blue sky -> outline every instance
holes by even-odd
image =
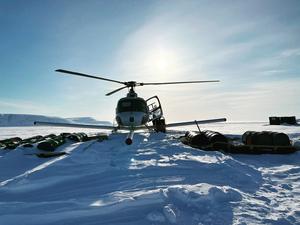
[[[160,97],[167,121],[179,121],[220,117],[227,117],[230,121],[245,120],[243,121],[266,120],[271,115],[293,115],[300,116],[300,73],[300,2],[296,0],[278,1],[274,0],[252,1],[150,1],[146,0],[132,1],[75,1],[45,1],[0,0],[0,51],[0,113],[24,113],[63,116],[61,117],[92,116],[101,120],[113,120],[117,100],[125,95],[126,91],[120,92],[108,98],[104,94],[119,87],[117,84],[58,74],[53,71],[60,68],[100,75],[113,79],[128,81],[154,82],[211,79],[221,79],[221,83],[211,84],[149,87],[137,88],[139,95],[146,98],[156,94]]]

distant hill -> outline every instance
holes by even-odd
[[[4,127],[23,126],[33,126],[34,121],[52,122],[69,123],[81,123],[85,124],[102,125],[111,125],[111,123],[107,121],[98,121],[91,117],[86,117],[66,118],[54,117],[38,115],[20,114],[0,114],[0,127]]]

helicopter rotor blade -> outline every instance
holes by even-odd
[[[127,88],[127,86],[126,86],[119,88],[106,94],[106,96],[109,96],[125,88]]]
[[[80,73],[66,70],[62,69],[58,69],[54,71],[62,73],[70,74],[78,76],[86,77],[96,79],[103,80],[111,82],[113,82],[126,85],[126,84],[127,83],[116,80],[109,79],[101,77],[91,75],[87,74]]]
[[[138,86],[151,85],[162,85],[177,84],[181,84],[196,83],[202,83],[217,82],[221,82],[218,80],[207,80],[203,81],[191,81],[175,82],[160,82],[148,83],[150,82],[144,83],[138,83]]]

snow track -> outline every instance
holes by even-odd
[[[180,143],[176,138],[179,133],[175,132],[168,134],[135,134],[133,146],[124,145],[125,134],[115,134],[110,136],[108,141],[98,142],[92,141],[79,144],[67,143],[59,148],[70,154],[50,159],[41,159],[31,155],[25,155],[29,150],[20,148],[12,152],[1,153],[0,162],[0,224],[6,225],[25,224],[90,224],[198,224],[300,224],[300,156],[299,152],[289,155],[280,156],[270,155],[225,155],[219,152],[207,152],[191,148]],[[294,138],[298,138],[295,131],[290,133]]]

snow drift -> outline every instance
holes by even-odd
[[[285,156],[265,155],[256,156],[250,155],[227,155],[215,151],[208,152],[191,148],[182,144],[177,138],[184,133],[172,131],[167,134],[153,133],[136,133],[134,145],[128,146],[123,143],[126,134],[116,134],[110,135],[109,140],[101,142],[92,141],[83,143],[67,143],[58,149],[70,153],[53,159],[42,159],[29,155],[37,149],[25,149],[21,148],[8,152],[0,151],[0,224],[10,225],[23,224],[137,224],[254,224],[299,224],[300,218],[300,152]],[[279,127],[268,127],[268,129],[286,129],[290,137],[296,142],[299,138],[296,127]],[[235,125],[228,124],[226,133],[233,135]],[[226,130],[226,125],[212,125],[216,130]],[[262,125],[244,124],[245,129],[256,126],[258,131]],[[0,136],[5,132],[4,127],[0,132]],[[240,123],[236,128],[242,128]],[[234,133],[238,136],[242,133]]]

